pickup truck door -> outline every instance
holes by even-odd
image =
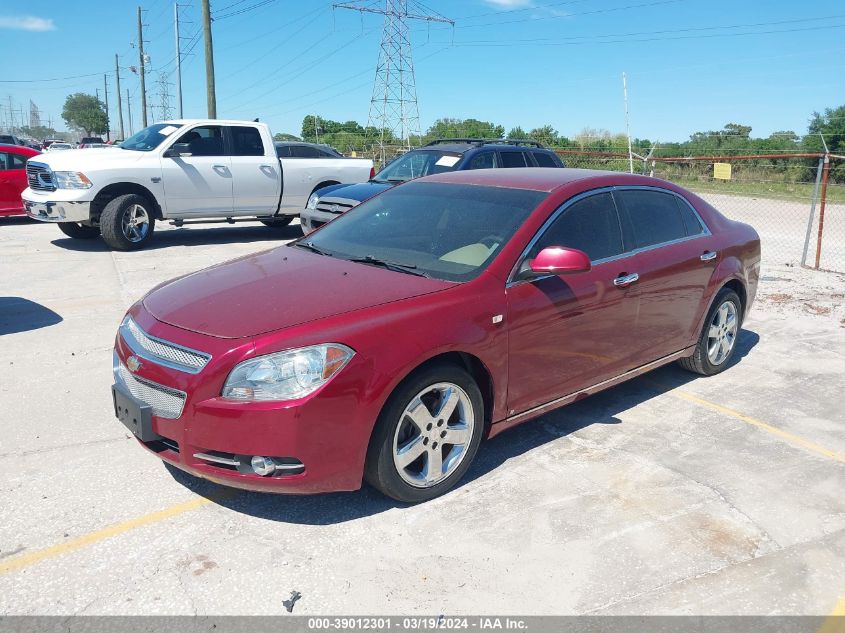
[[[238,216],[273,215],[278,207],[281,190],[281,167],[273,144],[263,140],[260,130],[254,126],[227,126],[226,130],[228,134],[231,151],[231,166],[233,185],[233,215]]]
[[[222,126],[212,125],[196,126],[175,139],[174,143],[187,143],[190,147],[191,156],[162,157],[161,163],[167,218],[193,217],[230,217],[233,210],[233,177],[230,156],[226,153]]]

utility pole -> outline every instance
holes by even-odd
[[[138,38],[140,70],[140,86],[142,110],[142,127],[147,127],[147,108],[145,86],[145,72],[144,49],[142,18],[142,9],[138,5],[137,12]]]
[[[131,112],[131,104],[129,90],[127,87],[126,91],[126,95],[128,115],[128,119],[130,136],[134,134],[133,127],[132,117]]]
[[[124,124],[122,110],[122,99],[120,87],[120,80],[118,56],[119,55],[115,54],[115,69],[116,91],[118,110],[120,137],[121,141],[126,138],[124,131]]]
[[[207,98],[208,118],[213,119],[217,119],[215,80],[214,71],[213,48],[209,0],[202,0],[202,12],[205,54],[206,68]]]
[[[107,138],[107,142],[110,141],[110,123],[108,99],[108,93],[107,74],[104,74],[104,84],[105,106],[107,118],[107,129],[106,134]]]
[[[384,24],[368,119],[367,127],[376,126],[380,131],[379,144],[383,163],[385,159],[385,143],[397,138],[409,149],[412,135],[420,136],[419,115],[412,55],[409,22],[413,20],[446,23],[454,26],[454,21],[430,10],[421,13],[419,3],[406,0],[385,0],[383,8],[375,8],[377,3],[360,0],[349,1],[333,4],[333,8],[349,9],[365,13],[384,15]],[[414,9],[409,12],[408,4]]]
[[[178,2],[174,2],[175,41],[176,47],[176,74],[177,96],[178,118],[182,120],[183,116],[182,82],[181,77],[181,43],[180,39],[179,8]]]

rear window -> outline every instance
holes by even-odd
[[[675,196],[671,194],[645,190],[623,190],[615,194],[623,203],[632,224],[634,243],[635,248],[642,248],[683,238],[687,236],[687,230],[678,205]]]
[[[500,152],[500,158],[502,163],[502,167],[507,168],[518,168],[527,166],[525,157],[523,152],[504,152]]]
[[[230,128],[233,140],[233,156],[263,156],[265,152],[261,135],[258,129],[254,127],[244,126],[234,126]]]
[[[532,155],[537,163],[538,167],[558,167],[558,164],[551,155],[545,152],[532,152]]]

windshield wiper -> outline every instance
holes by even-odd
[[[297,242],[292,245],[294,246],[304,248],[320,255],[329,256],[333,256],[333,254],[327,251],[323,250],[316,246],[310,241],[306,242]]]
[[[430,274],[417,270],[417,266],[408,264],[404,264],[393,262],[368,255],[361,257],[348,258],[348,261],[367,264],[384,267],[384,268],[395,271],[423,277],[430,278]]]

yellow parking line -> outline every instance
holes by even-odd
[[[845,464],[845,454],[824,447],[791,433],[778,428],[767,423],[724,406],[709,401],[682,389],[669,389],[669,394],[729,416],[759,428],[807,450]],[[663,384],[660,388],[666,388]]]
[[[197,509],[231,495],[224,492],[215,499],[200,497],[178,504],[88,533],[53,546],[15,556],[7,560],[0,560],[0,574],[24,568],[44,560],[72,552],[93,544],[147,525],[153,524]]]
[[[845,633],[845,596],[842,596],[834,609],[819,628],[818,633]]]

